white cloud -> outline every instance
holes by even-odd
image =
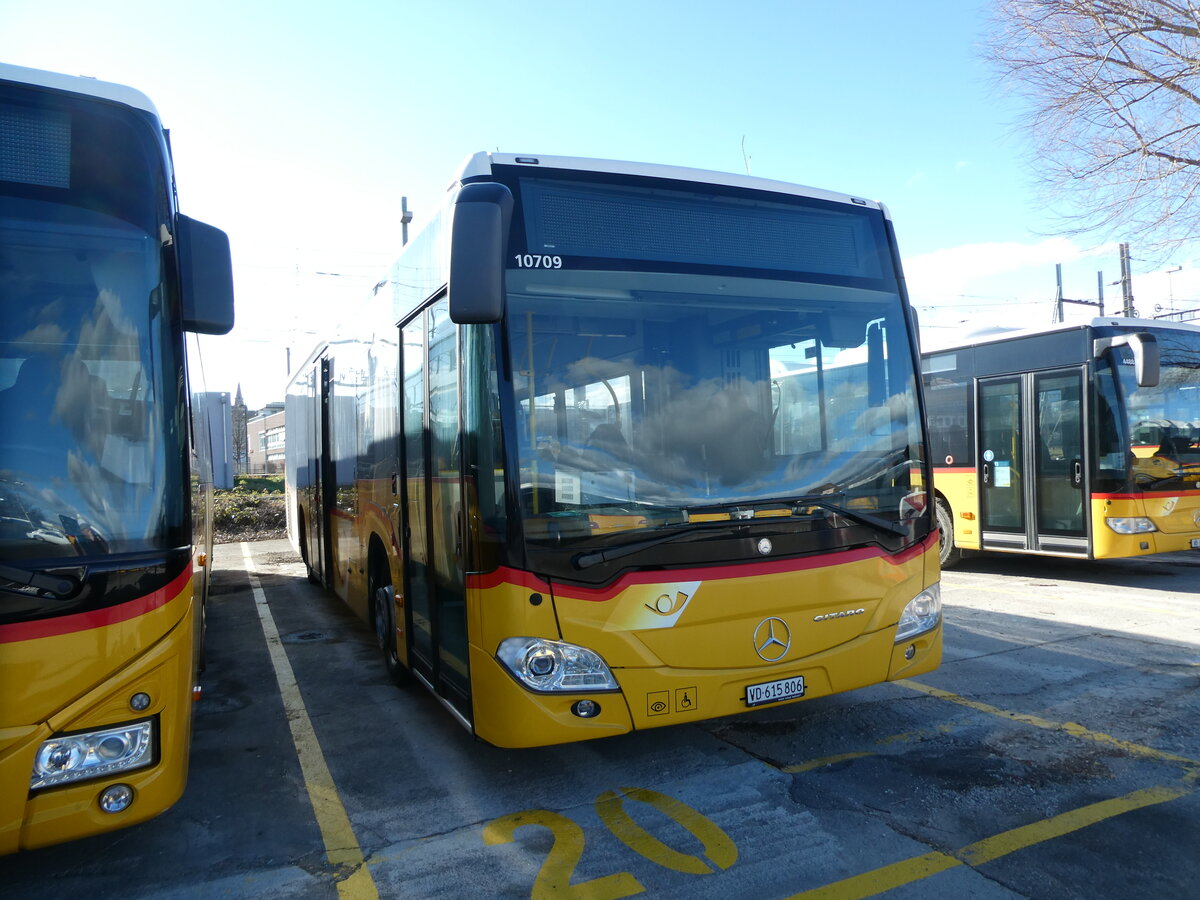
[[[1103,289],[1104,312],[1109,315],[1120,314],[1123,305],[1118,244],[1112,243],[1088,247],[1061,236],[1033,242],[994,242],[950,247],[903,260],[911,300],[921,314],[922,328],[981,327],[996,325],[1034,326],[1051,323],[1055,308],[1057,264],[1063,265],[1063,298],[1095,302]],[[1135,312],[1143,318],[1200,308],[1200,265],[1181,249],[1177,263],[1162,265],[1133,258],[1132,296]],[[1091,318],[1100,311],[1095,307],[1069,303],[1064,305],[1064,318],[1070,321]],[[1141,267],[1150,263],[1159,267],[1147,272]]]
[[[1002,322],[1019,310],[1023,314],[1035,314],[1040,308],[1048,322],[1056,292],[1056,264],[1063,264],[1064,296],[1093,300],[1096,295],[1096,270],[1109,267],[1115,281],[1118,270],[1118,252],[1115,245],[1084,247],[1067,238],[1055,237],[1035,242],[990,242],[948,248],[904,259],[904,267],[912,302],[926,313],[935,313],[931,321],[942,318],[960,322],[964,317],[983,322]]]

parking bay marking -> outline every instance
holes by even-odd
[[[940,699],[970,708],[1000,718],[1051,731],[1057,731],[1121,750],[1131,755],[1184,765],[1193,770],[1200,769],[1200,761],[1121,739],[1101,732],[1094,731],[1074,722],[1058,722],[1031,715],[1003,709],[980,701],[971,700],[960,695],[908,679],[903,679],[895,683]]]
[[[248,544],[243,542],[241,548],[257,610],[292,735],[305,784],[330,865],[348,874],[336,882],[341,900],[378,900],[379,895],[322,752],[257,574]]]
[[[1173,800],[1190,793],[1190,789],[1183,787],[1154,787],[1136,791],[1118,798],[1102,801],[1007,831],[968,845],[951,854],[936,851],[888,865],[846,879],[793,895],[787,900],[858,900],[917,881],[961,865],[978,866],[1017,851],[1070,833],[1128,812]]]
[[[856,900],[912,883],[961,865],[978,866],[1009,854],[1135,810],[1167,802],[1188,794],[1200,778],[1200,762],[1089,729],[1077,723],[1055,721],[1007,710],[905,678],[897,683],[914,690],[994,716],[1047,730],[1057,731],[1116,748],[1135,756],[1184,765],[1187,769],[1181,786],[1148,788],[1072,810],[974,842],[952,853],[936,851],[907,859],[794,895],[787,900]],[[870,753],[848,753],[783,768],[784,772],[795,774],[838,762],[874,755]]]

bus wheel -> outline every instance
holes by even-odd
[[[950,568],[957,564],[962,558],[962,551],[954,545],[954,523],[950,509],[944,500],[938,499],[936,503],[936,517],[939,536],[939,555],[941,568],[946,569]]]
[[[403,686],[408,682],[407,671],[399,659],[396,648],[396,638],[394,620],[394,591],[389,578],[381,577],[377,569],[371,580],[372,616],[377,643],[382,653],[388,676],[395,684]]]

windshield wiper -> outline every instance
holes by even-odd
[[[804,495],[782,498],[745,501],[688,507],[686,513],[707,512],[728,512],[731,518],[727,520],[693,522],[672,528],[671,532],[643,540],[594,551],[578,553],[571,562],[578,569],[583,569],[630,555],[699,532],[722,532],[741,535],[746,524],[781,524],[778,517],[753,518],[752,509],[775,507],[789,508],[794,514],[799,508],[816,506],[842,517],[892,535],[907,537],[909,533],[907,528],[874,515],[840,505],[833,500],[845,496],[844,492],[824,494]],[[748,516],[737,516],[742,511],[752,514]]]
[[[21,586],[32,587],[51,594],[60,599],[65,598],[74,592],[78,585],[72,578],[43,571],[22,569],[5,564],[0,564],[0,578]]]
[[[844,496],[844,492],[839,494],[811,495],[788,499],[794,509],[805,506],[816,506],[836,514],[842,517],[894,535],[905,537],[910,533],[907,528],[897,523],[834,502],[829,498]]]
[[[688,512],[728,512],[731,518],[753,519],[752,511],[757,508],[786,507],[794,513],[800,508],[814,506],[819,507],[842,517],[887,533],[899,536],[908,536],[908,529],[901,525],[871,514],[847,507],[837,502],[846,496],[845,491],[832,491],[827,493],[807,494],[798,496],[729,502],[688,508]],[[751,514],[738,517],[739,512]]]
[[[672,531],[668,534],[661,534],[652,538],[594,551],[580,553],[572,558],[572,564],[578,569],[584,569],[609,561],[625,557],[679,538],[705,532],[723,532],[735,534],[741,529],[734,527],[727,521],[704,523],[694,523]]]

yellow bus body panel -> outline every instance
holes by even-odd
[[[961,549],[974,550],[980,549],[980,540],[979,511],[977,501],[977,492],[976,473],[974,469],[939,469],[934,469],[934,482],[935,494],[940,495],[949,505],[954,525],[955,545]],[[971,518],[964,518],[963,513],[967,513]]]
[[[9,686],[0,695],[3,725],[0,729],[0,855],[39,847],[127,827],[158,815],[180,799],[186,782],[192,721],[196,633],[191,573],[164,589],[178,592],[162,605],[125,621],[54,635],[0,643],[0,683]],[[150,718],[156,717],[157,762],[149,767],[41,790],[30,797],[29,787],[34,758],[41,743],[56,733],[86,731]],[[117,814],[104,813],[96,803],[101,791],[114,784],[128,784],[136,797],[128,809]],[[151,705],[144,711],[133,711],[128,700],[139,691],[151,696]]]
[[[1192,549],[1191,540],[1200,539],[1200,490],[1169,493],[1150,492],[1143,495],[1092,495],[1093,557],[1098,558],[1132,557]],[[1117,534],[1104,521],[1110,517],[1146,517],[1153,522],[1158,531],[1136,534]]]
[[[556,584],[551,607],[551,587],[524,573],[504,572],[487,587],[476,585],[469,607],[482,611],[470,621],[474,727],[480,738],[501,747],[527,747],[574,741],[746,712],[746,685],[804,676],[805,700],[930,671],[941,663],[942,627],[896,645],[895,626],[906,603],[938,580],[936,534],[918,547],[892,558],[875,551],[852,551],[799,560],[657,573],[636,573],[599,592]],[[621,689],[617,692],[539,694],[522,687],[495,658],[502,638],[515,635],[561,639],[596,651],[611,668]],[[777,662],[764,661],[755,650],[755,631],[764,620],[773,617],[786,621],[792,639],[788,650]],[[594,719],[581,719],[570,711],[579,699],[595,700],[601,711]],[[529,602],[534,592],[544,599],[537,607]]]

